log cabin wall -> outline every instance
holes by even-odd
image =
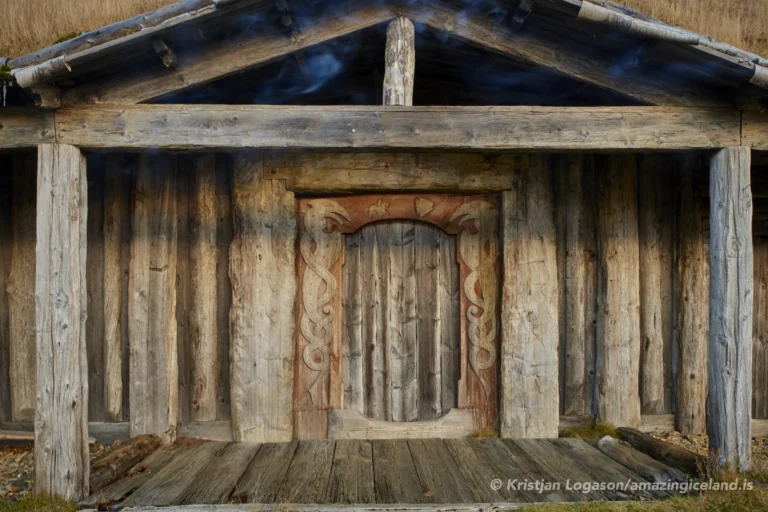
[[[558,277],[560,412],[565,415],[598,415],[610,419],[608,392],[627,399],[626,415],[676,414],[678,427],[693,433],[703,428],[702,418],[706,392],[706,352],[708,261],[708,176],[705,158],[669,155],[611,156],[612,155],[552,155],[545,160],[552,173]],[[178,373],[178,423],[231,419],[229,328],[231,298],[229,252],[234,234],[232,205],[233,155],[170,155],[90,155],[88,164],[89,200],[87,290],[88,298],[89,420],[99,422],[129,422],[137,403],[131,404],[130,298],[139,285],[131,280],[131,255],[143,247],[136,232],[137,204],[150,198],[146,228],[150,259],[146,260],[148,301],[136,311],[168,311],[169,281],[157,280],[156,251],[160,238],[169,257],[175,251],[174,299]],[[34,254],[35,154],[0,154],[0,423],[31,423],[34,409]],[[768,419],[768,232],[762,230],[765,212],[760,209],[762,177],[757,166],[753,172],[756,204],[755,219],[754,418]],[[142,189],[137,182],[143,165],[169,177],[148,181]],[[164,317],[150,321],[161,334],[168,328]],[[145,362],[160,375],[161,361]],[[612,279],[619,279],[626,290],[613,290]],[[616,316],[631,320],[631,325],[615,324]],[[195,308],[196,301],[208,301],[210,308]],[[613,313],[610,300],[621,305],[620,313]],[[153,370],[145,378],[155,381]]]

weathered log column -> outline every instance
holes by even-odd
[[[707,430],[710,452],[717,456],[720,465],[728,464],[739,469],[749,469],[751,462],[752,338],[753,294],[752,205],[750,167],[751,157],[749,147],[732,147],[720,151],[711,159],[710,180],[710,271],[709,392],[707,414]]]
[[[598,217],[598,246],[599,262],[597,330],[598,415],[601,420],[619,426],[637,426],[640,421],[639,376],[640,346],[639,249],[636,156],[601,156],[602,168],[598,168],[596,174],[599,178]]]
[[[502,314],[501,369],[502,374],[501,437],[524,438],[553,438],[558,436],[559,413],[558,350],[558,283],[553,191],[549,169],[545,169],[541,155],[530,159],[530,169],[523,172],[516,190],[503,192],[503,246],[504,270]]]
[[[700,435],[706,431],[707,365],[708,330],[709,326],[709,276],[705,240],[704,224],[699,199],[694,193],[693,180],[693,171],[688,161],[681,170],[679,205],[679,258],[678,319],[679,370],[677,376],[676,428],[685,435]]]
[[[190,232],[191,311],[189,317],[191,341],[191,362],[192,370],[190,419],[194,421],[212,421],[217,419],[218,364],[217,323],[217,282],[216,278],[217,256],[216,165],[214,153],[196,156],[192,160],[192,168],[190,212],[191,221]]]
[[[144,155],[140,157],[134,192],[129,291],[130,381],[130,425],[132,437],[144,434],[155,434],[168,443],[175,441],[178,416],[178,370],[176,298],[177,229],[176,214],[176,158],[168,155]]]
[[[413,100],[415,65],[415,29],[413,23],[408,18],[398,17],[390,23],[387,33],[385,60],[386,65],[384,83],[384,105],[403,106],[413,106]]]
[[[262,155],[243,153],[235,158],[233,184],[233,215],[235,235],[230,252],[230,275],[232,286],[232,301],[230,327],[230,363],[233,437],[236,442],[287,442],[293,438],[293,395],[294,377],[296,274],[296,202],[294,194],[286,191],[284,181],[264,179]]]
[[[35,453],[36,493],[60,496],[70,500],[77,500],[86,496],[89,490],[88,409],[88,378],[85,329],[87,300],[86,283],[86,253],[87,183],[85,158],[74,146],[45,144],[39,147],[38,156],[36,283],[37,406],[35,424]]]

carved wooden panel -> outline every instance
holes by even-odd
[[[400,195],[364,195],[318,199],[308,198],[299,200],[299,257],[297,261],[299,288],[295,398],[297,414],[296,434],[299,439],[317,436],[317,423],[326,420],[322,411],[342,408],[343,394],[341,378],[341,271],[343,260],[343,235],[353,233],[365,225],[382,220],[416,220],[431,223],[457,238],[461,285],[461,368],[459,382],[459,408],[474,410],[478,428],[496,428],[498,415],[499,278],[500,274],[499,257],[498,196],[461,196],[430,194],[404,194]]]

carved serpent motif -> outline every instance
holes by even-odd
[[[460,235],[460,250],[462,258],[471,272],[463,284],[466,297],[471,304],[467,309],[468,335],[470,343],[469,360],[470,365],[480,381],[487,395],[490,393],[489,385],[481,373],[493,367],[497,357],[496,343],[499,333],[499,327],[496,309],[497,298],[496,275],[496,263],[498,258],[497,215],[492,204],[485,201],[474,201],[463,205],[455,211],[450,220],[452,222],[458,220],[459,225],[472,221],[475,232],[464,230]],[[487,358],[483,361],[479,360],[481,352],[486,352]]]
[[[333,323],[336,312],[331,304],[337,293],[338,284],[333,274],[329,271],[340,258],[343,240],[340,234],[327,230],[327,219],[331,219],[341,224],[351,221],[350,215],[339,203],[329,200],[313,200],[308,202],[309,210],[305,213],[303,222],[304,228],[300,243],[300,250],[306,266],[303,276],[302,292],[303,312],[300,324],[300,331],[307,343],[302,353],[303,362],[318,375],[307,389],[314,404],[321,404],[322,390],[319,385],[323,382],[321,377],[329,371],[330,347],[333,335]]]

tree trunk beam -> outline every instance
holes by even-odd
[[[413,102],[415,71],[415,29],[413,23],[408,19],[401,16],[392,21],[388,27],[385,56],[384,97],[383,101],[384,105],[397,106],[412,106]]]

